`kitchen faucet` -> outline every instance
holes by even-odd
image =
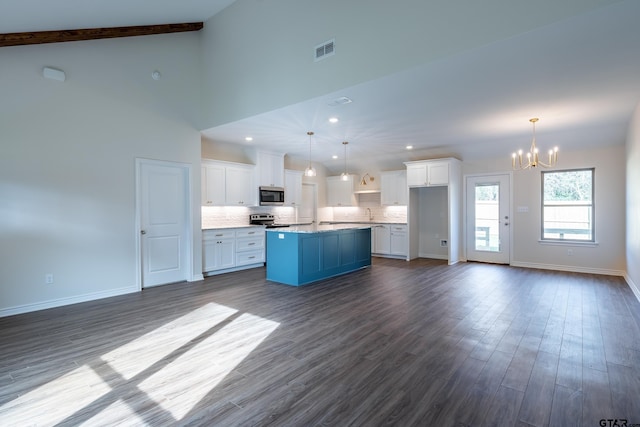
[[[368,220],[371,221],[373,220],[373,216],[372,212],[370,208],[366,208],[366,212],[367,210],[369,214],[368,216]]]

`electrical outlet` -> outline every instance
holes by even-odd
[[[573,249],[567,249],[567,255],[569,256],[573,256]]]
[[[440,246],[443,247],[447,247],[448,242],[447,241],[446,239],[441,239],[440,242]]]
[[[45,275],[45,284],[53,284],[54,282],[54,275],[50,273],[49,273]]]

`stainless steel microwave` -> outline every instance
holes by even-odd
[[[284,205],[284,188],[280,187],[275,187],[259,186],[259,204],[262,206],[273,206]]]

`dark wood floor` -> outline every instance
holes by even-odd
[[[480,426],[600,426],[600,419],[628,419],[627,424],[640,423],[640,305],[621,278],[465,263],[450,267],[438,260],[407,261],[376,259],[370,268],[298,289],[265,281],[263,268],[207,278],[204,282],[164,286],[125,296],[0,319],[0,425],[247,425],[308,426],[319,425]]]

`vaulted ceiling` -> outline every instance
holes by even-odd
[[[220,143],[239,144],[284,152],[294,158],[306,159],[308,152],[306,130],[316,131],[312,160],[324,163],[331,170],[339,172],[342,164],[341,140],[349,140],[349,161],[355,169],[373,164],[380,169],[396,168],[402,161],[452,155],[466,160],[488,157],[504,157],[507,168],[511,150],[529,147],[531,131],[529,118],[539,115],[538,142],[542,149],[556,144],[564,151],[586,147],[624,144],[630,115],[640,99],[640,1],[626,0],[588,11],[505,39],[467,50],[399,72],[279,108],[203,130],[203,137]],[[206,21],[235,0],[155,0],[92,2],[77,0],[4,1],[0,15],[0,33],[115,27]],[[347,97],[354,101],[347,105],[331,106],[337,97]],[[327,122],[332,115],[340,118],[338,125]],[[415,147],[410,153],[404,147],[409,144]],[[253,136],[253,142],[245,142],[245,136]],[[339,160],[331,160],[331,154],[338,154]]]

